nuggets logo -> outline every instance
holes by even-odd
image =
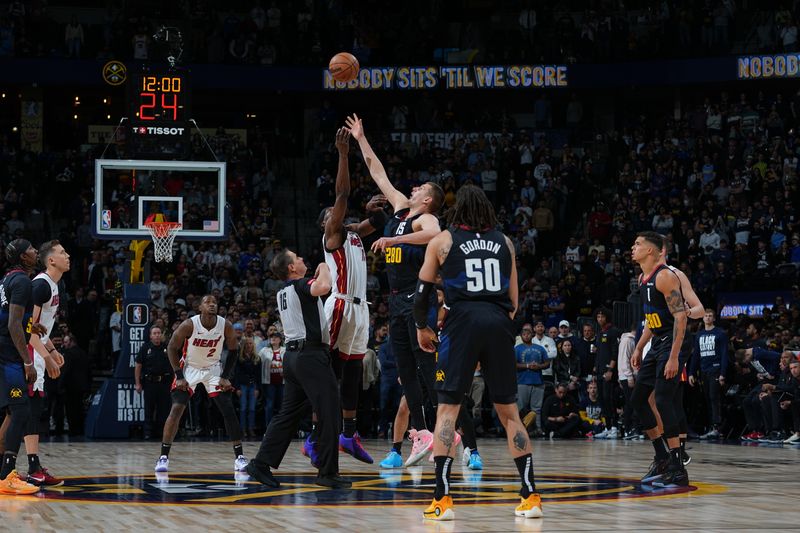
[[[444,382],[445,380],[445,372],[442,370],[437,370],[436,373],[436,381],[439,382]]]
[[[35,497],[58,501],[85,502],[205,506],[239,506],[306,507],[310,508],[348,506],[380,507],[387,505],[401,505],[418,506],[430,500],[435,473],[402,471],[377,474],[366,472],[342,474],[355,483],[344,499],[340,491],[323,489],[314,485],[315,473],[275,473],[282,486],[277,490],[269,490],[245,474],[213,473],[180,473],[66,478],[63,486],[46,488]],[[614,477],[561,474],[537,474],[537,485],[545,503],[582,503],[664,497],[697,496],[726,492],[724,486],[699,482],[687,487],[656,489],[644,487],[635,479]],[[450,491],[458,505],[495,505],[512,506],[519,503],[519,477],[515,474],[491,474],[466,471],[453,472]]]
[[[15,399],[22,398],[23,394],[21,389],[19,388],[12,388],[10,391],[9,395],[10,397]]]

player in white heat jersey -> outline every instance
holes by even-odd
[[[207,295],[202,298],[199,308],[200,314],[184,320],[171,337],[167,351],[175,376],[172,388],[173,405],[164,426],[161,453],[155,467],[155,472],[167,472],[169,465],[169,453],[182,416],[191,395],[199,383],[203,384],[209,397],[213,399],[222,414],[227,433],[233,445],[235,460],[234,467],[237,472],[243,472],[248,462],[244,456],[241,442],[242,432],[231,399],[231,379],[236,361],[237,340],[232,324],[224,318],[217,315],[217,299],[212,295]],[[224,369],[221,364],[223,351],[227,352]]]
[[[28,348],[32,355],[37,374],[37,380],[29,386],[28,393],[30,400],[31,415],[24,435],[24,439],[28,460],[28,471],[27,482],[40,486],[58,486],[63,484],[63,480],[53,476],[40,463],[39,454],[39,422],[45,401],[44,382],[45,372],[53,378],[59,378],[60,368],[64,363],[63,357],[53,344],[49,337],[55,326],[60,299],[61,278],[70,268],[70,256],[56,239],[41,244],[39,251],[39,258],[46,270],[38,275],[32,281],[33,309],[32,320],[41,324],[46,330],[44,334],[31,333]],[[6,417],[0,434],[2,439],[10,417]]]
[[[336,146],[339,153],[339,158],[335,190],[336,196],[334,206],[323,210],[320,215],[319,223],[323,233],[323,246],[326,262],[332,275],[332,291],[324,306],[325,314],[329,325],[334,368],[341,381],[340,390],[342,406],[343,429],[339,439],[340,449],[361,461],[371,464],[373,460],[360,443],[360,438],[356,430],[356,413],[362,374],[362,362],[366,352],[369,335],[369,311],[366,299],[366,283],[367,273],[366,254],[362,237],[372,233],[386,221],[380,206],[386,201],[380,197],[372,199],[367,209],[376,209],[374,216],[358,224],[347,226],[344,222],[347,211],[350,188],[350,181],[348,161],[350,132],[342,127],[336,134]],[[303,453],[313,459],[316,433],[312,431],[303,448]]]

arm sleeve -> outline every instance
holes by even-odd
[[[382,210],[378,210],[370,215],[368,219],[370,225],[374,228],[376,232],[383,233],[386,223],[388,219],[388,215]]]
[[[236,365],[238,354],[225,349],[227,355],[225,359],[225,363],[221,377],[229,380],[233,380],[233,375]]]
[[[37,279],[32,282],[32,288],[33,304],[40,307],[51,300],[52,294],[50,286],[45,279]]]

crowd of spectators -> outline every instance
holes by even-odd
[[[376,6],[370,2],[346,4],[340,1],[303,0],[299,2],[247,0],[227,2],[224,7],[206,0],[160,4],[110,2],[106,10],[90,5],[77,16],[54,15],[46,3],[14,0],[0,19],[0,55],[23,57],[109,58],[147,60],[157,44],[152,37],[161,25],[183,28],[186,60],[201,63],[225,63],[263,65],[322,65],[335,51],[351,50],[361,61],[376,64],[450,62],[582,62],[771,51],[797,51],[797,3],[758,4],[720,0],[701,2],[666,0],[659,2],[604,0],[552,4],[522,0],[497,4],[410,1]]]

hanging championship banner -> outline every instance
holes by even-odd
[[[23,150],[30,151],[36,153],[41,153],[43,149],[43,103],[40,90],[33,90],[27,92],[23,97],[21,104],[21,146]]]

